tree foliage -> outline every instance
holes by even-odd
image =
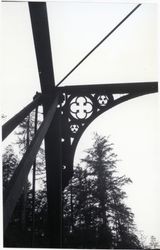
[[[125,205],[126,192],[123,189],[124,186],[132,181],[125,176],[117,176],[117,156],[113,150],[113,144],[109,142],[109,138],[102,137],[96,134],[94,140],[93,147],[86,151],[87,155],[81,162],[81,164],[75,170],[72,180],[64,193],[64,243],[66,247],[98,248],[141,248],[138,238],[135,232],[134,215],[129,207]]]
[[[134,221],[134,215],[129,207],[125,203],[125,199],[127,195],[123,188],[127,184],[131,183],[131,179],[124,176],[119,176],[117,169],[118,160],[113,148],[113,144],[109,142],[108,138],[102,137],[96,134],[94,138],[94,142],[92,147],[86,151],[86,156],[74,170],[74,175],[69,184],[63,192],[63,248],[105,248],[136,249],[142,247],[136,233]],[[6,247],[49,247],[48,231],[47,224],[47,207],[46,184],[44,180],[43,189],[39,188],[36,190],[35,197],[34,222],[33,227],[33,199],[32,184],[29,180],[27,184],[27,195],[25,207],[25,227],[22,231],[22,214],[24,202],[23,195],[20,198],[18,202],[8,228],[5,234],[4,241]],[[8,182],[11,178],[18,163],[19,159],[15,154],[12,147],[9,146],[3,156],[3,168],[4,190]],[[31,139],[34,135],[33,131],[34,127],[34,121],[31,116],[29,121],[24,121],[19,131],[19,135],[18,143],[24,154],[27,140],[26,136],[28,123],[30,127],[29,133]],[[40,178],[44,179],[44,151],[42,147],[37,160],[36,180]]]
[[[160,244],[156,238],[156,237],[152,235],[150,238],[149,248],[150,247],[152,249],[159,249],[160,248]]]
[[[36,181],[38,181],[38,187],[35,193],[35,201],[34,199],[35,206],[33,212],[33,204],[32,175],[32,169],[30,172],[30,178],[26,180],[23,187],[22,194],[17,204],[12,217],[10,221],[9,225],[4,235],[4,246],[7,247],[48,247],[47,224],[47,205],[46,192],[45,169],[44,149],[45,148],[41,147],[37,157],[36,166]],[[19,162],[19,158],[23,156],[35,134],[35,112],[32,112],[28,118],[27,116],[19,126],[16,132],[17,139],[16,144],[18,144],[20,151],[19,157],[16,156],[12,146],[7,147],[3,156],[3,185],[5,189],[13,174]],[[38,128],[40,125],[42,121],[38,121]],[[33,223],[33,215],[34,217],[34,226]]]
[[[12,177],[15,170],[18,164],[19,160],[18,161],[18,157],[15,153],[12,146],[10,145],[6,147],[5,152],[2,156],[3,173],[3,190],[4,192],[7,187],[9,182]]]

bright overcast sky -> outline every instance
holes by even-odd
[[[160,185],[158,179],[160,172],[159,168],[158,145],[158,94],[147,95],[124,103],[108,111],[95,120],[84,133],[77,148],[77,152],[75,156],[75,163],[77,163],[81,157],[84,149],[82,145],[91,146],[91,138],[94,131],[106,136],[110,135],[110,139],[115,145],[115,150],[119,157],[122,161],[119,165],[119,170],[121,174],[125,174],[133,180],[133,183],[126,189],[129,195],[128,202],[135,214],[137,226],[139,230],[143,230],[146,235],[155,235],[160,241],[160,235],[159,231],[160,225],[160,200],[159,196],[160,190]],[[157,4],[149,3],[145,3],[107,40],[63,83],[63,85],[80,84],[114,83],[144,81],[157,81],[158,77],[157,54],[158,54],[157,29],[157,13],[158,9]],[[135,4],[119,3],[93,2],[51,2],[47,4],[49,20],[55,77],[57,84],[79,60],[87,53],[121,20],[137,5]],[[3,69],[2,104],[2,113],[6,114],[9,118],[27,104],[31,101],[36,91],[40,91],[40,87],[28,9],[26,3],[7,2],[2,4],[2,27],[3,31],[2,42]]]

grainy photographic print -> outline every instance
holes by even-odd
[[[111,1],[85,0],[83,1],[49,1],[45,2],[9,1],[3,1],[1,5],[2,19],[2,59],[3,57],[1,108],[2,136],[3,222],[3,248],[59,248],[82,249],[160,249],[160,184],[159,180],[160,172],[158,113],[158,3],[146,1]]]

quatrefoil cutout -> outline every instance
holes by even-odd
[[[92,115],[93,111],[93,104],[90,98],[89,98],[85,96],[81,96],[77,97],[73,98],[73,99],[70,103],[70,112],[73,117],[77,119],[87,119]]]

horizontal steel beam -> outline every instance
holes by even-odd
[[[41,104],[42,98],[43,97],[39,96],[24,108],[8,121],[2,126],[2,140],[3,140],[18,126],[29,113],[39,105]]]
[[[82,95],[94,93],[100,94],[103,93],[104,95],[105,91],[108,95],[109,93],[116,94],[129,93],[131,92],[136,94],[137,93],[153,93],[158,92],[158,82],[136,82],[134,83],[117,83],[107,84],[79,85],[67,86],[63,87],[59,87],[59,90],[60,88],[63,93],[63,91],[67,94],[72,94],[79,95],[84,94]]]
[[[40,146],[42,142],[54,117],[54,116],[58,102],[58,95],[57,95],[53,97],[54,100],[47,113],[42,124],[36,134],[27,150],[18,166],[15,171],[7,189],[5,193],[4,194],[4,230],[6,229],[17,202],[21,194],[23,186],[33,163]]]

